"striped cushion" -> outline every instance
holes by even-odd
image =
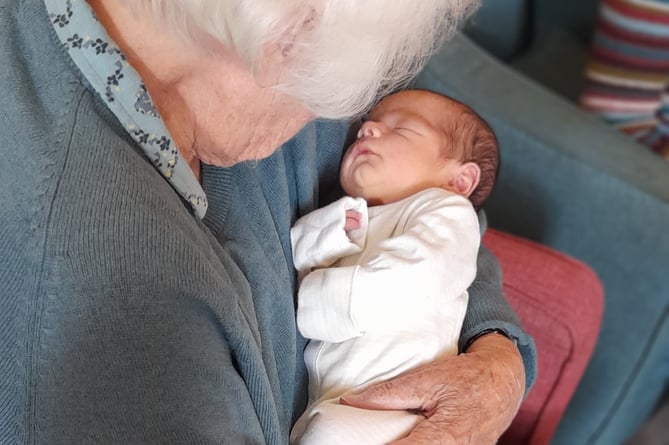
[[[669,159],[669,0],[602,0],[586,73],[586,83],[581,99],[582,106],[598,114],[608,122]]]

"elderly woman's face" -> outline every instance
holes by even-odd
[[[266,158],[285,142],[294,136],[313,116],[301,103],[291,97],[272,88],[261,85],[251,73],[240,65],[232,64],[207,66],[200,64],[192,85],[182,85],[192,93],[189,98],[192,119],[193,143],[193,152],[202,162],[222,166],[228,166],[241,161]]]
[[[252,90],[246,90],[247,94],[240,94],[240,103],[235,105],[222,101],[215,101],[215,95],[206,101],[206,105],[198,108],[200,116],[195,118],[195,142],[192,149],[198,158],[205,163],[222,166],[229,166],[241,161],[261,159],[270,156],[274,151],[300,131],[313,116],[297,101],[270,88],[263,88],[256,85]]]
[[[165,32],[165,27],[161,22],[144,19],[149,16],[136,14],[125,2],[111,2],[107,4],[98,0],[88,0],[96,14],[111,36],[120,46],[142,78],[183,157],[192,165],[197,159],[214,165],[229,166],[236,162],[267,157],[302,128],[312,116],[298,101],[261,84],[248,69],[223,49],[220,43],[209,47],[209,40],[193,42],[185,39],[177,32]],[[268,70],[264,78],[271,80],[279,77],[274,70]]]

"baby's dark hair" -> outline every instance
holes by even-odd
[[[457,159],[461,162],[472,162],[478,165],[481,171],[479,183],[469,197],[475,209],[479,210],[489,196],[496,182],[499,166],[499,153],[497,137],[487,122],[468,106],[455,100],[459,105],[455,114],[460,113],[459,118],[448,121],[446,134],[449,147],[444,147],[444,155],[452,158],[454,150]]]

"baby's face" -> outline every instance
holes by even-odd
[[[448,144],[447,136],[441,123],[451,111],[442,98],[422,91],[406,91],[387,97],[371,112],[359,131],[356,141],[347,149],[342,162],[340,173],[340,181],[345,192],[351,196],[364,198],[372,205],[386,204],[400,200],[427,188],[434,187],[448,188],[447,184],[461,163],[453,159],[445,159],[441,149]]]

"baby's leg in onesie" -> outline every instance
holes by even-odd
[[[339,404],[338,398],[322,402],[313,408],[309,414],[308,424],[305,433],[299,441],[299,445],[340,445],[344,444],[367,445],[382,445],[405,436],[425,417],[404,411],[374,410],[367,410]]]

